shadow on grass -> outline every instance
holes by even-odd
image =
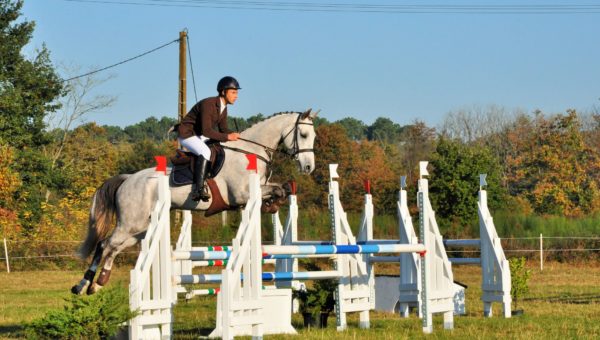
[[[600,303],[600,295],[596,294],[582,294],[578,295],[566,294],[561,294],[563,295],[552,296],[532,297],[523,299],[523,301],[529,301],[533,302],[537,301],[553,303],[576,304],[591,304]]]
[[[25,330],[27,328],[23,325],[3,325],[5,326],[0,326],[0,338],[24,338],[26,337]]]
[[[173,334],[179,339],[198,339],[199,335],[201,337],[208,337],[208,336],[214,329],[215,328],[197,327],[190,327],[192,328],[180,329],[174,330]]]

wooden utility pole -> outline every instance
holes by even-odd
[[[187,31],[184,30],[179,33],[179,76],[178,109],[178,121],[180,124],[187,111],[186,105],[187,97],[187,83],[186,72],[187,68],[186,65],[187,43]],[[175,225],[179,225],[182,220],[182,214],[181,210],[177,210],[175,214]],[[181,148],[179,141],[178,142],[178,148]]]
[[[187,96],[186,62],[187,42],[187,31],[180,31],[179,48],[179,85],[178,108],[178,120],[180,123],[187,112],[186,104]]]

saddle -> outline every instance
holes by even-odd
[[[208,141],[207,144],[211,151],[211,158],[209,161],[209,167],[206,178],[206,182],[211,193],[211,203],[204,215],[208,217],[224,210],[231,210],[236,208],[230,206],[225,203],[222,197],[214,178],[218,175],[222,168],[225,160],[225,153],[223,148],[218,141]],[[193,180],[194,166],[193,157],[197,157],[192,153],[177,148],[175,155],[170,158],[172,164],[171,179],[172,185],[178,187],[193,184]]]
[[[175,155],[170,158],[173,168],[171,175],[173,186],[181,186],[188,185],[193,183],[193,172],[195,171],[194,166],[193,157],[197,157],[192,153],[177,148]],[[223,166],[225,158],[225,153],[223,148],[218,141],[209,141],[207,144],[211,151],[211,158],[209,161],[209,167],[207,175],[207,179],[211,179],[217,176]]]
[[[217,141],[209,140],[207,143],[211,151],[211,158],[209,161],[209,167],[206,182],[211,194],[211,199],[209,208],[205,211],[205,216],[208,217],[225,210],[234,210],[238,208],[237,206],[229,206],[223,199],[214,178],[218,175],[222,168],[225,160],[225,154],[223,146]],[[177,148],[175,155],[170,158],[172,169],[170,176],[171,185],[176,187],[193,184],[193,178],[194,166],[193,157],[197,157],[192,153]],[[282,197],[277,199],[272,198],[264,200],[260,210],[264,213],[268,213],[272,214],[278,211],[279,207],[287,202],[287,197]],[[289,189],[286,190],[289,196]]]

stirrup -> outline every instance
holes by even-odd
[[[200,190],[196,190],[191,192],[191,199],[198,202],[198,201],[202,200],[201,201],[205,202],[209,201],[211,197],[206,188],[206,186],[205,186]]]

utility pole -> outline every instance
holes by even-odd
[[[180,31],[179,48],[179,85],[178,108],[178,120],[180,123],[187,112],[186,106],[187,94],[186,63],[187,41],[187,31]]]
[[[187,97],[186,59],[187,49],[187,31],[185,30],[179,33],[179,73],[178,106],[178,121],[180,124],[187,111],[186,105]],[[181,210],[177,210],[175,214],[175,224],[178,225],[182,222],[182,214]],[[179,141],[178,142],[178,148],[181,148]]]

